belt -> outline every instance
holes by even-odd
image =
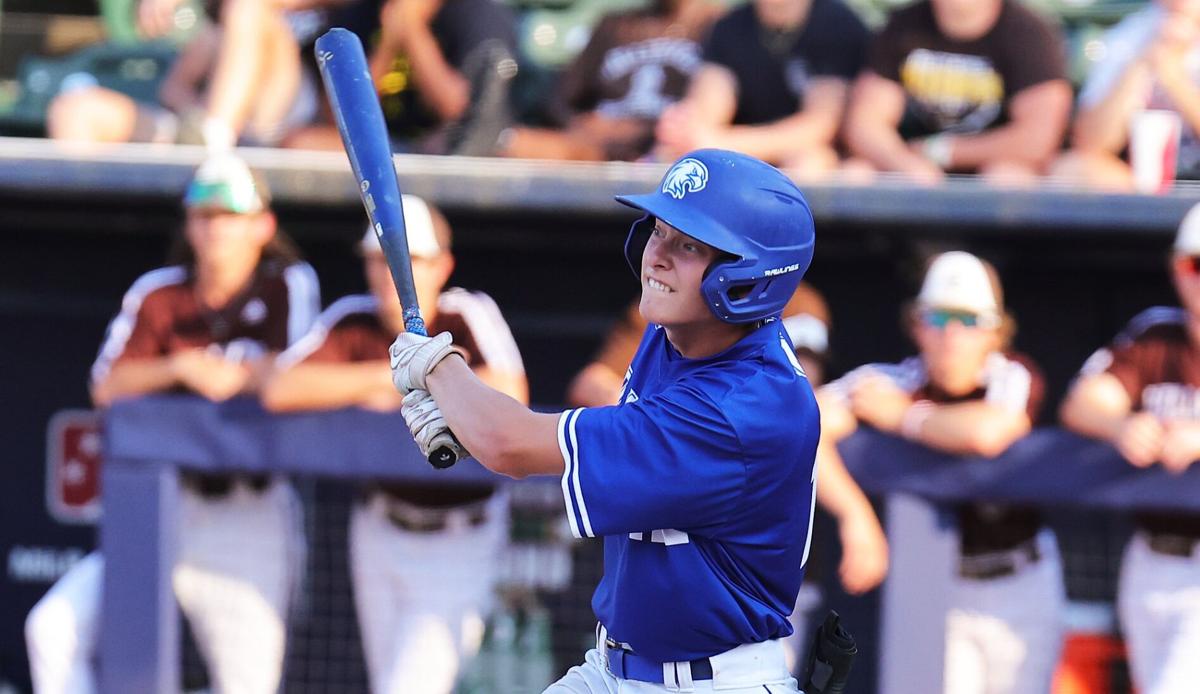
[[[679,685],[689,681],[712,680],[713,676],[712,664],[708,658],[686,661],[669,662],[665,663],[638,655],[625,645],[607,637],[607,632],[603,625],[597,625],[597,647],[601,652],[611,674],[617,678],[651,683]]]
[[[1021,569],[1039,561],[1042,557],[1035,538],[1023,542],[1010,550],[960,556],[958,572],[960,577],[977,580],[987,580],[1014,575]]]
[[[375,497],[381,499],[385,516],[397,528],[414,533],[431,533],[444,531],[455,526],[464,527],[480,527],[488,520],[488,500],[441,508],[423,507],[403,502],[385,495]]]
[[[1157,533],[1147,533],[1147,543],[1150,549],[1158,554],[1182,558],[1191,558],[1198,542],[1200,544],[1200,539],[1192,536]]]

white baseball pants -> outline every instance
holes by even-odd
[[[1139,533],[1134,535],[1124,554],[1118,594],[1118,610],[1128,650],[1132,677],[1141,694],[1185,694],[1197,691],[1200,681],[1200,553],[1194,551],[1191,557],[1167,556],[1150,550],[1145,535]]]
[[[506,544],[508,533],[508,496],[499,491],[488,501],[484,523],[472,527],[463,512],[450,510],[445,530],[415,533],[396,527],[388,518],[386,500],[380,494],[353,508],[350,525],[351,567],[356,606],[371,689],[376,694],[447,694],[452,691],[462,666],[479,651],[493,598],[499,556]]]
[[[947,614],[945,639],[944,690],[947,694],[1044,694],[1049,692],[1061,649],[1065,598],[1060,557],[1054,535],[1044,529],[1037,538],[1041,560],[1020,568],[1012,575],[983,580],[954,577],[952,581],[950,608]]]

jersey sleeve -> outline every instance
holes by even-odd
[[[165,356],[167,352],[166,327],[157,319],[166,313],[158,309],[164,305],[157,294],[159,290],[184,281],[186,274],[181,267],[169,267],[150,272],[138,279],[124,295],[120,311],[109,324],[105,337],[90,373],[90,380],[94,384],[106,378],[115,364],[127,359],[143,359]]]
[[[1126,391],[1135,407],[1140,405],[1142,392],[1146,384],[1144,365],[1153,362],[1146,356],[1151,346],[1140,340],[1117,342],[1094,355],[1085,366],[1096,372],[1103,371],[1111,374],[1118,380]]]
[[[703,534],[704,530],[732,517],[743,492],[747,474],[745,458],[737,436],[721,409],[698,391],[681,383],[663,392],[622,406],[567,410],[560,416],[558,436],[565,467],[561,482],[572,533],[577,537],[592,537],[644,531],[674,529]]]
[[[1007,39],[1010,43],[1009,71],[1004,76],[1005,90],[1009,95],[1014,95],[1026,89],[1048,81],[1067,79],[1066,58],[1066,49],[1061,37],[1055,28],[1028,9],[1019,14],[1020,20],[1011,25],[1015,30],[1010,32]]]

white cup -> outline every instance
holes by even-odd
[[[1175,177],[1182,123],[1180,117],[1176,112],[1165,110],[1144,110],[1134,114],[1131,123],[1129,149],[1135,189],[1141,193],[1161,194],[1169,188]]]

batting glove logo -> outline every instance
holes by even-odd
[[[709,176],[708,170],[704,163],[696,159],[688,157],[678,162],[668,171],[663,180],[661,191],[666,194],[676,199],[681,199],[690,192],[698,192],[706,187]]]

